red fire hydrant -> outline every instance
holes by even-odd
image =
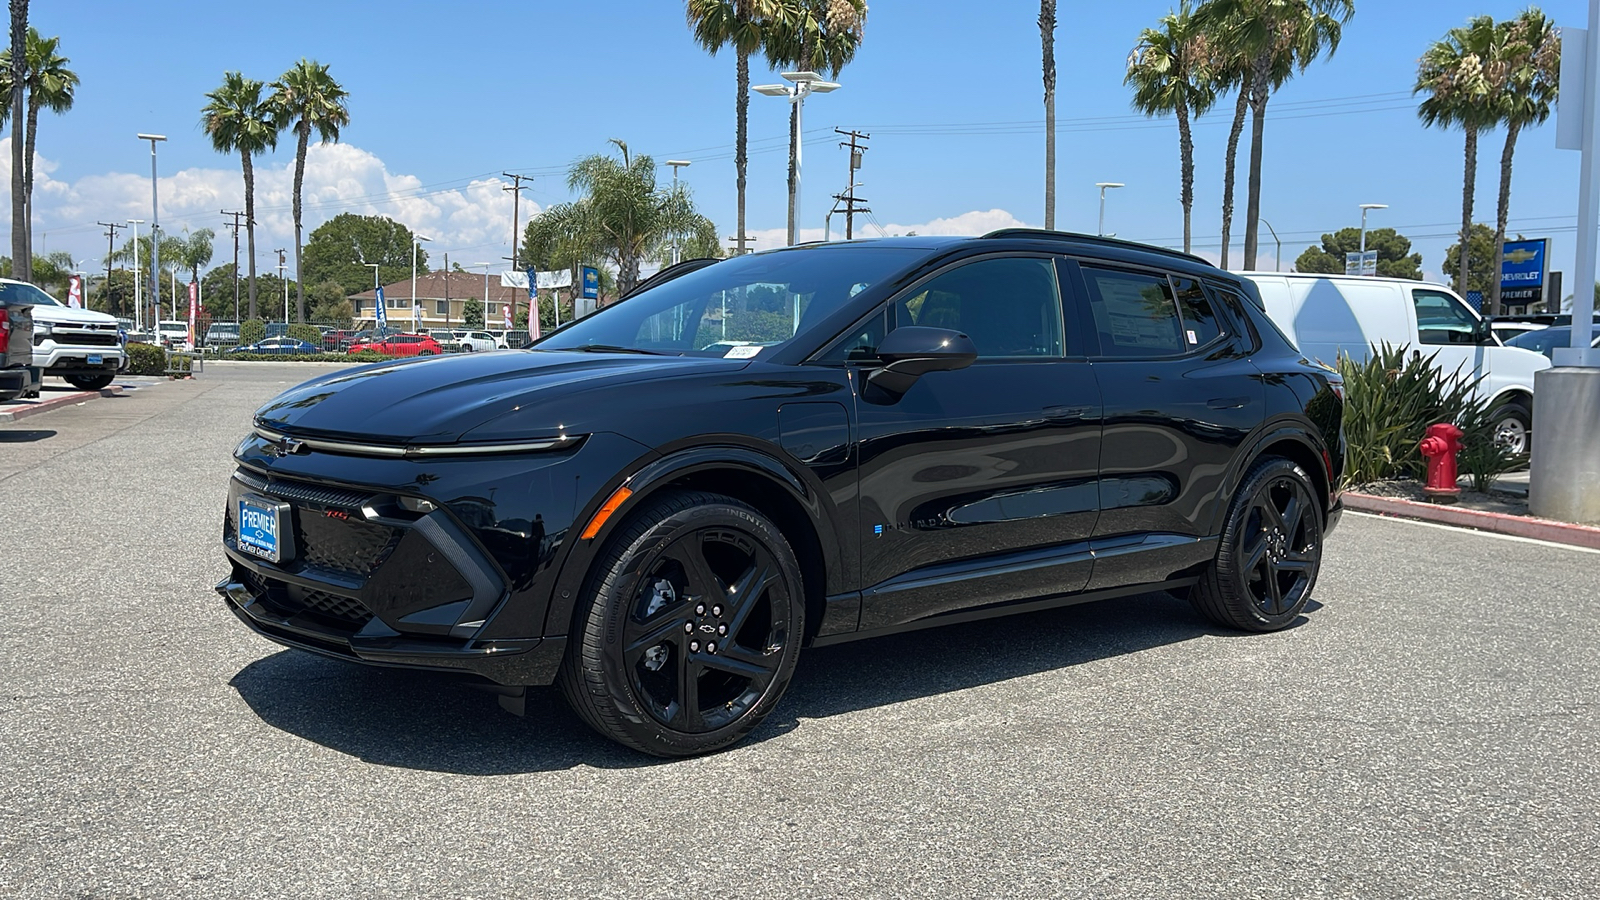
[[[1428,427],[1419,448],[1421,453],[1427,460],[1427,477],[1424,493],[1432,502],[1453,503],[1459,496],[1460,490],[1457,486],[1458,471],[1456,455],[1462,448],[1460,440],[1464,433],[1452,423],[1437,423]]]

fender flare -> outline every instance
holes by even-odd
[[[1236,493],[1249,470],[1260,457],[1267,446],[1287,440],[1299,444],[1311,455],[1319,459],[1326,459],[1331,450],[1313,437],[1317,431],[1310,422],[1297,416],[1285,415],[1264,423],[1242,444],[1224,480],[1214,516],[1207,531],[1208,536],[1218,534]],[[1326,490],[1326,502],[1331,503],[1338,486],[1330,483],[1330,477],[1325,465],[1310,473]]]
[[[555,581],[543,631],[547,636],[567,633],[596,557],[639,502],[684,476],[715,469],[734,469],[760,478],[783,492],[803,510],[820,548],[825,572],[841,572],[842,550],[825,491],[815,477],[802,467],[788,463],[772,453],[737,443],[699,443],[645,460],[633,470],[609,481],[604,489],[595,493],[586,503],[572,524],[575,533],[583,528],[618,489],[626,487],[633,492],[590,540],[576,540]]]

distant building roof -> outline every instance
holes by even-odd
[[[484,296],[485,277],[482,273],[438,271],[418,274],[416,282],[416,299],[425,301],[449,299],[454,300],[487,300],[497,303],[511,303],[527,300],[527,289],[501,286],[499,273],[490,273],[488,277],[488,298]],[[408,277],[384,286],[385,299],[389,301],[412,299],[412,280]],[[376,294],[370,289],[348,297],[353,300],[366,300],[369,307]]]

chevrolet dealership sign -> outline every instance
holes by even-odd
[[[1501,272],[1501,298],[1503,303],[1517,305],[1531,304],[1542,300],[1548,280],[1548,239],[1537,239],[1505,242]]]

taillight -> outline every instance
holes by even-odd
[[[1346,398],[1345,389],[1341,379],[1336,381],[1330,381],[1329,385],[1333,392],[1343,401]]]
[[[6,308],[0,307],[0,335],[9,335],[12,329],[12,324],[10,320],[9,313]]]

